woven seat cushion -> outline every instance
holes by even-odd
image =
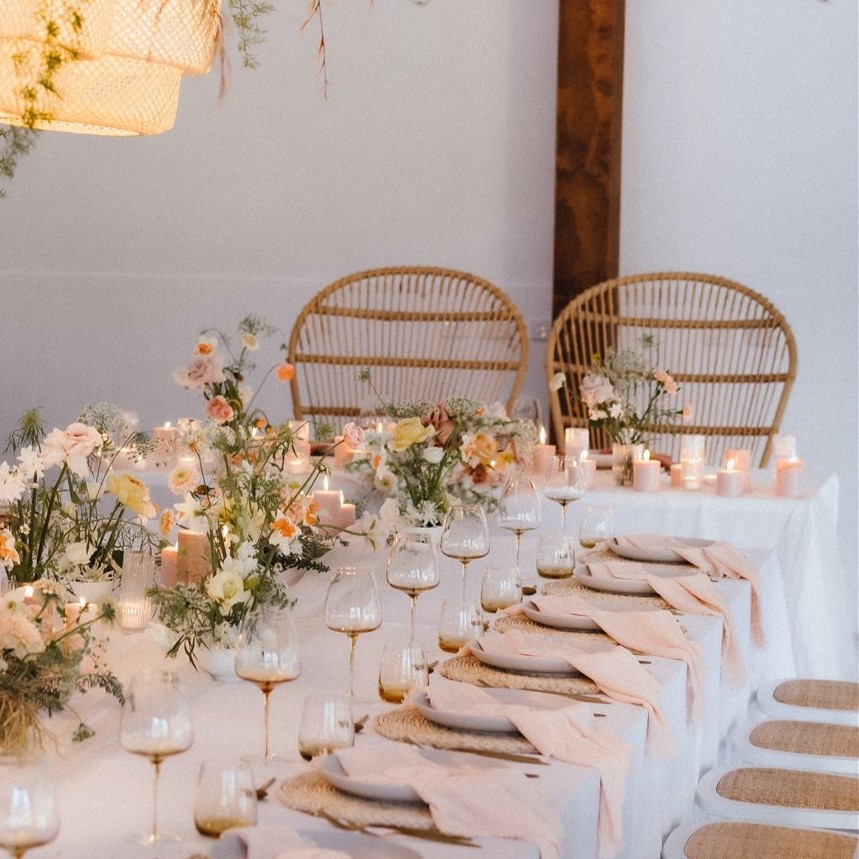
[[[797,679],[784,681],[775,688],[772,698],[781,703],[796,706],[859,712],[859,684],[845,681]]]
[[[716,792],[725,799],[741,802],[791,808],[851,812],[859,812],[859,778],[832,774],[762,767],[730,769],[718,782]]]
[[[858,840],[853,836],[837,833],[751,823],[725,821],[702,825],[689,837],[684,846],[684,853],[687,859],[853,859]]]
[[[825,756],[859,758],[859,726],[838,725],[784,720],[772,720],[763,722],[752,729],[749,735],[750,743],[759,748],[801,754]]]

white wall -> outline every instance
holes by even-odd
[[[855,600],[857,572],[857,475],[859,471],[857,289],[857,10],[856,0],[722,0],[627,0],[622,191],[621,271],[690,270],[718,274],[737,280],[766,295],[783,312],[792,327],[798,346],[798,374],[782,428],[796,435],[801,456],[818,476],[836,468],[840,477],[842,556]]]
[[[22,161],[0,213],[0,438],[27,405],[42,404],[49,423],[65,424],[85,402],[106,399],[137,411],[144,428],[193,411],[199,403],[170,381],[203,326],[232,327],[245,312],[258,311],[287,332],[300,306],[318,287],[354,269],[402,262],[439,264],[471,270],[509,290],[530,322],[549,316],[551,290],[557,18],[557,0],[379,0],[325,5],[331,91],[327,102],[317,94],[314,30],[298,34],[306,2],[285,0],[270,21],[271,35],[254,73],[233,66],[226,101],[216,104],[217,77],[185,80],[176,129],[159,137],[131,141],[45,133],[33,154]],[[814,472],[839,469],[846,573],[856,585],[857,561],[857,8],[855,0],[627,0],[621,270],[691,269],[731,276],[768,296],[788,317],[799,343],[799,374],[784,424]],[[541,389],[543,344],[532,342],[529,389]],[[263,401],[275,419],[290,412],[282,391],[272,387]]]
[[[434,264],[472,271],[498,284],[516,299],[528,320],[549,318],[551,303],[557,0],[434,0],[422,6],[406,0],[324,4],[330,90],[327,102],[318,93],[315,23],[299,34],[306,2],[285,0],[269,19],[270,39],[259,51],[260,69],[244,71],[233,57],[227,98],[217,104],[217,75],[183,81],[177,127],[160,137],[129,140],[46,133],[21,165],[0,210],[0,438],[27,405],[42,404],[47,421],[64,424],[78,414],[82,401],[108,399],[136,411],[144,428],[199,409],[198,401],[173,383],[170,374],[184,363],[200,329],[211,324],[231,329],[243,314],[256,310],[287,332],[304,301],[329,281],[360,268],[392,264]],[[282,390],[269,391],[270,417],[283,418],[291,412]],[[537,342],[529,387],[545,388]]]

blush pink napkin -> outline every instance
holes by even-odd
[[[669,612],[663,610],[651,611],[609,611],[597,609],[574,594],[567,596],[546,596],[534,597],[531,601],[540,610],[548,614],[585,616],[589,618],[616,642],[622,646],[648,654],[684,661],[687,667],[687,703],[693,725],[702,724],[705,713],[703,662],[699,645],[687,639],[677,619]]]
[[[760,647],[766,643],[762,624],[760,605],[760,579],[756,570],[742,554],[731,543],[724,541],[716,541],[705,547],[690,546],[675,538],[652,534],[634,534],[616,538],[617,544],[642,549],[671,549],[680,557],[710,576],[748,579],[752,587],[752,633],[755,641]]]
[[[563,798],[551,795],[540,787],[539,780],[528,778],[522,769],[505,766],[445,766],[429,760],[414,750],[399,745],[383,747],[358,746],[336,752],[344,770],[351,776],[409,784],[429,806],[435,825],[445,834],[465,837],[484,836],[527,840],[538,844],[541,859],[559,859],[564,832],[560,814]]]
[[[632,747],[614,734],[593,730],[592,708],[579,703],[547,708],[503,704],[481,689],[465,684],[444,684],[430,689],[428,693],[434,707],[450,712],[506,716],[532,744],[542,754],[567,762],[596,769],[601,779],[600,804],[598,820],[600,859],[609,859],[617,854],[623,846],[623,813]]]
[[[526,633],[514,629],[504,633],[490,632],[479,640],[484,650],[498,653],[564,659],[575,669],[593,681],[603,693],[616,700],[643,706],[648,712],[647,743],[656,758],[666,758],[676,753],[672,730],[659,705],[660,683],[638,661],[629,651],[620,646],[602,649],[597,652],[587,652],[555,637]]]

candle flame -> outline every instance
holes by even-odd
[[[24,592],[25,598],[29,598],[33,596],[34,590],[31,585],[26,585],[24,588]]]
[[[731,458],[727,460],[726,466],[727,470],[731,471],[734,470],[735,466],[735,459]]]
[[[539,432],[539,444],[546,444],[546,432],[545,427],[541,426]]]
[[[165,421],[164,426],[164,428],[171,428],[171,422],[169,421]]]
[[[329,487],[329,479],[327,474],[326,474],[323,479],[323,489],[324,491],[328,491]]]
[[[650,453],[649,449],[648,449],[644,451],[643,456],[643,460],[645,461],[649,461],[650,459]]]

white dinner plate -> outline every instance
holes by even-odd
[[[593,451],[589,451],[588,458],[595,461],[597,469],[608,469],[612,468],[613,462],[613,457],[611,453],[602,453]]]
[[[441,726],[459,730],[489,733],[519,733],[511,721],[505,716],[466,713],[446,710],[433,706],[426,692],[421,692],[414,697],[415,707],[426,719]],[[536,710],[554,710],[569,706],[569,700],[562,696],[524,690],[500,688],[490,688],[482,690],[499,703],[530,708]]]
[[[589,617],[566,614],[561,615],[543,612],[531,601],[526,601],[522,603],[524,614],[531,620],[544,626],[562,630],[583,631],[599,631],[600,627]],[[601,604],[592,604],[595,611],[617,612],[631,611],[627,604],[610,603],[606,601]],[[638,611],[659,610],[657,606],[643,605],[634,609]]]
[[[364,798],[382,801],[405,802],[422,802],[421,798],[411,786],[387,781],[377,781],[350,776],[345,772],[339,759],[335,753],[323,757],[320,761],[319,767],[320,771],[333,786],[346,793]]]
[[[462,713],[453,711],[440,710],[433,707],[426,692],[421,692],[414,696],[413,702],[418,712],[431,722],[451,729],[492,733],[518,733],[517,729],[506,716]]]
[[[574,573],[575,579],[588,588],[609,593],[615,593],[629,595],[651,595],[656,594],[646,580],[632,579],[624,579],[592,576],[586,564],[575,567]],[[696,575],[700,572],[695,568],[670,564],[648,564],[647,572],[651,575],[667,578],[678,578],[692,575]]]
[[[570,676],[582,676],[569,662],[561,658],[544,657],[516,654],[489,652],[482,649],[479,639],[469,644],[471,653],[481,662],[486,665],[508,671],[531,674],[554,674]],[[616,646],[613,642],[609,642],[598,639],[583,637],[582,642],[575,644],[578,649],[590,652],[608,651]]]
[[[617,538],[613,538],[607,541],[607,546],[615,555],[631,560],[654,563],[683,563],[686,561],[672,549],[668,547],[652,547],[642,548],[618,545]],[[702,548],[712,545],[712,540],[692,538],[671,538],[689,547]]]

